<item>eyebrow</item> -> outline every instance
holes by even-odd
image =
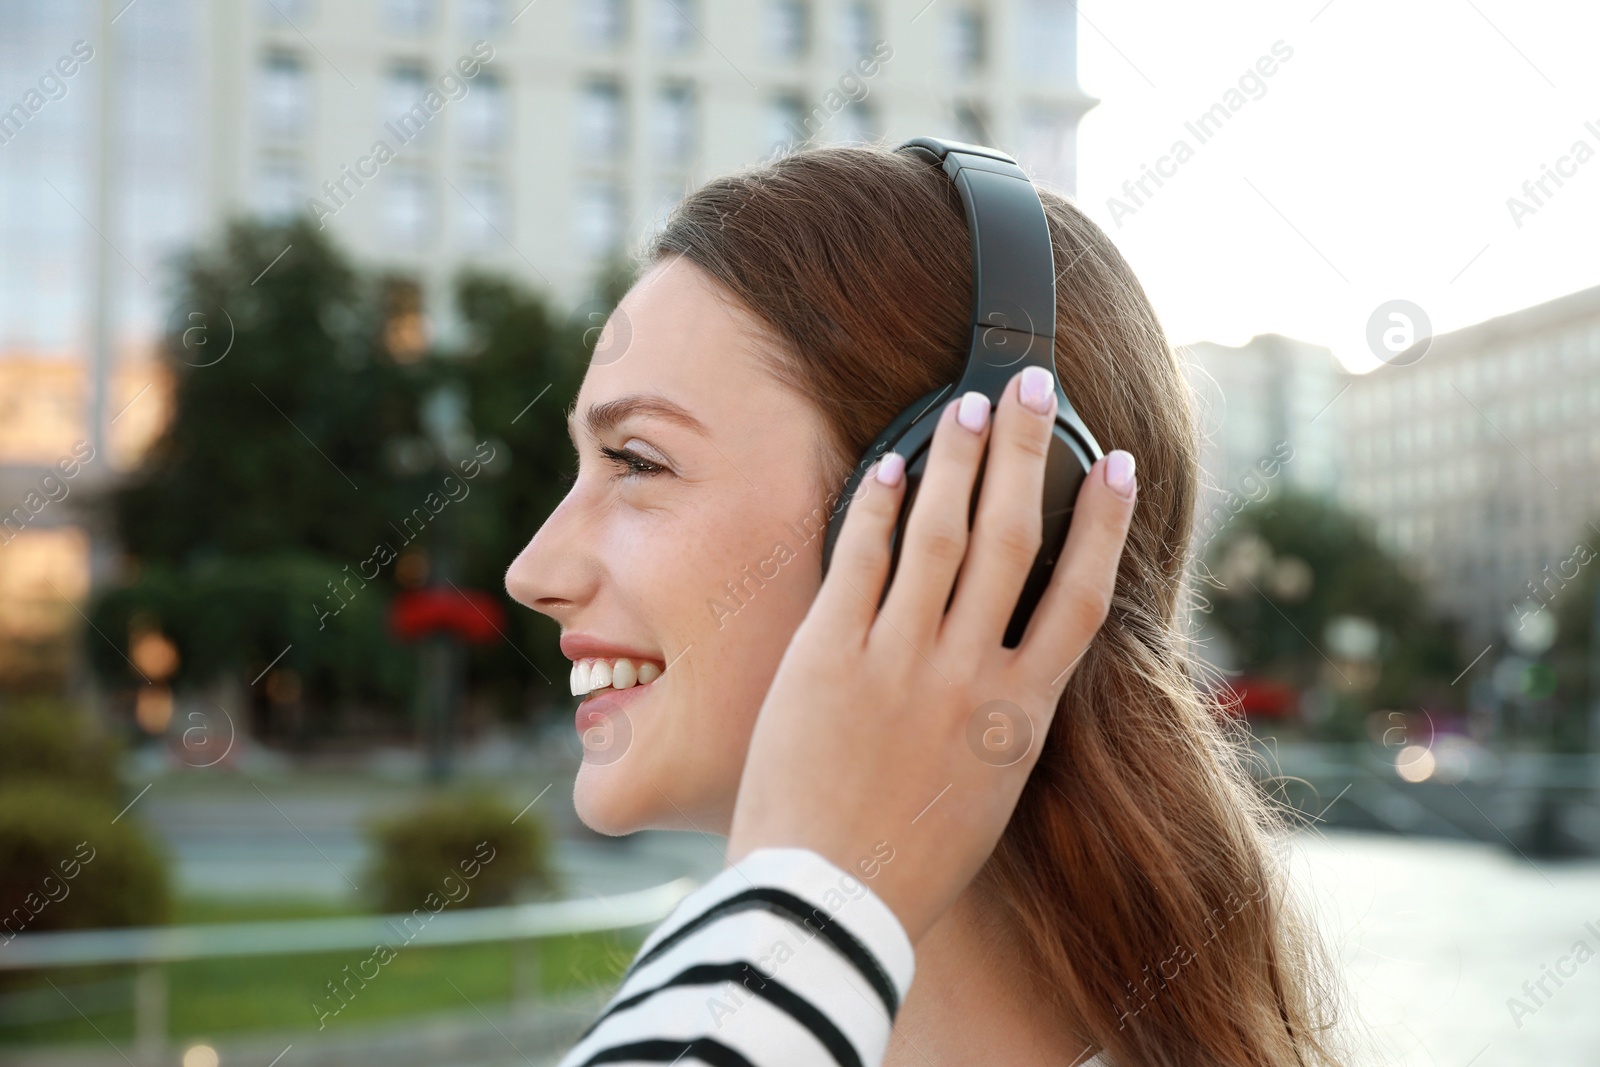
[[[582,420],[585,432],[590,438],[598,438],[631,417],[655,417],[672,423],[705,437],[710,438],[710,431],[687,410],[680,405],[664,397],[648,394],[631,394],[591,405]],[[575,426],[577,422],[575,404],[567,416],[568,432],[576,447]]]

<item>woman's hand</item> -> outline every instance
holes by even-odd
[[[787,647],[754,728],[731,825],[728,863],[762,847],[807,847],[861,878],[893,910],[915,943],[952,904],[992,852],[1015,807],[1071,672],[1106,616],[1136,492],[1131,455],[1115,451],[1096,464],[1083,482],[1062,557],[1017,649],[1003,648],[1002,636],[1041,542],[1043,478],[1056,401],[1048,373],[1024,371],[1009,382],[993,417],[993,438],[973,528],[967,522],[973,486],[990,428],[988,399],[977,393],[949,403],[938,425],[888,597],[877,610],[889,564],[889,537],[904,492],[903,457],[888,455],[859,484],[818,596]],[[1030,408],[1018,396],[1026,375],[1037,402]]]

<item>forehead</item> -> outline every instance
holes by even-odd
[[[653,419],[706,435],[755,420],[763,406],[778,403],[784,387],[765,368],[759,348],[769,343],[757,320],[701,269],[682,256],[672,255],[652,265],[627,293],[606,322],[567,423],[575,442],[584,435],[599,436],[632,418]]]

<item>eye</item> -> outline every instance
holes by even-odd
[[[602,445],[600,452],[614,463],[618,469],[616,477],[626,477],[630,475],[652,475],[665,472],[667,468],[644,457],[637,452],[627,448],[614,448]]]

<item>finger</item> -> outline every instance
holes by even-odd
[[[850,502],[823,581],[812,610],[827,619],[829,626],[848,627],[848,632],[859,633],[864,640],[880,602],[890,559],[889,534],[898,515],[905,484],[903,456],[890,452],[873,464],[857,486]]]
[[[1028,368],[1042,376],[1043,390],[1036,381],[1030,396],[1045,407],[1044,413],[1021,403],[1022,372],[1007,383],[997,409],[969,549],[957,579],[955,598],[940,637],[963,655],[975,655],[1000,643],[1042,542],[1042,510],[1043,488],[1056,407],[1055,392],[1049,373],[1042,368]]]
[[[1117,450],[1096,463],[1080,488],[1066,542],[1051,579],[1016,652],[1015,663],[1029,675],[1042,678],[1058,693],[1108,613],[1136,494],[1133,456]]]
[[[989,429],[990,401],[983,393],[971,392],[945,406],[930,444],[928,458],[905,529],[899,559],[881,615],[903,638],[924,651],[938,635],[955,576],[968,545],[972,490]]]

